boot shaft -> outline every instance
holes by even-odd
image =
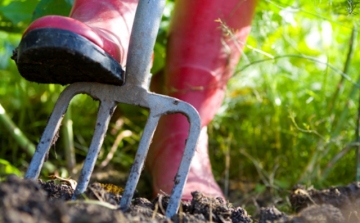
[[[175,7],[170,28],[168,55],[168,68],[170,72],[174,69],[185,66],[198,67],[218,73],[222,75],[227,66],[230,66],[230,70],[236,65],[247,37],[250,31],[251,22],[254,12],[255,4],[255,0],[227,0],[225,4],[223,1],[194,0],[185,0],[181,1],[177,1]]]
[[[168,47],[166,68],[165,83],[167,94],[185,101],[193,105],[198,111],[202,120],[202,126],[206,126],[213,118],[218,109],[221,105],[228,80],[232,76],[234,69],[240,58],[246,38],[250,31],[250,27],[255,7],[255,0],[227,0],[225,4],[223,1],[191,0],[183,0],[176,2],[169,33],[169,43]]]

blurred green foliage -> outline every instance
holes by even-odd
[[[359,37],[356,28],[360,22],[355,2],[351,14],[347,12],[349,1],[273,1],[268,0],[259,2],[253,25],[242,60],[239,63],[237,72],[229,83],[227,97],[215,120],[211,124],[211,140],[210,147],[215,149],[212,157],[216,164],[224,160],[228,153],[230,158],[229,178],[236,181],[240,180],[263,183],[267,186],[275,188],[288,188],[297,183],[313,184],[319,186],[346,184],[355,180],[356,169],[355,148],[347,149],[359,138],[355,134],[358,127],[359,90],[360,82],[359,63],[360,55],[357,51]],[[221,180],[225,180],[226,166],[216,165],[214,169]],[[351,47],[354,53],[347,56]],[[354,39],[352,40],[352,30],[354,30]],[[341,159],[333,159],[341,155]]]
[[[210,153],[216,178],[224,189],[243,181],[256,183],[254,190],[259,192],[264,190],[264,186],[277,189],[288,189],[297,182],[319,186],[346,184],[354,180],[356,172],[356,143],[358,139],[358,120],[360,75],[359,71],[360,55],[357,51],[359,39],[356,29],[359,25],[358,4],[350,1],[263,0],[259,1],[251,32],[241,60],[233,77],[229,82],[227,96],[216,118],[209,126],[210,140]],[[21,78],[10,56],[20,40],[21,35],[31,20],[47,14],[67,15],[71,7],[71,0],[41,0],[13,1],[5,0],[0,3],[0,104],[4,109],[0,114],[14,122],[17,127],[32,144],[36,144],[40,137],[59,94],[64,88],[60,86],[31,83]],[[133,136],[123,139],[110,164],[127,173],[132,162],[139,138],[147,117],[147,111],[133,106],[119,105],[113,119],[98,162],[104,160],[119,133],[126,129],[132,131]],[[75,151],[78,164],[84,159],[93,132],[97,110],[97,103],[87,96],[79,95],[71,102],[71,114]],[[0,168],[0,177],[12,171],[19,174],[18,169],[23,173],[31,157],[15,138],[15,130],[10,131],[2,121],[0,131]],[[167,30],[173,5],[173,1],[168,1],[154,52],[155,58],[152,73],[161,72],[165,63]],[[50,161],[60,168],[66,166],[63,145],[60,140],[50,152]],[[351,48],[353,53],[348,53]]]

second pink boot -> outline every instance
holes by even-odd
[[[193,105],[200,113],[202,130],[195,154],[191,164],[190,170],[183,194],[183,200],[191,200],[191,192],[196,190],[214,197],[225,197],[216,182],[212,173],[208,152],[208,139],[206,126],[212,120],[223,100],[227,82],[233,73],[240,56],[249,31],[255,7],[255,0],[229,0],[225,2],[221,0],[182,0],[176,2],[169,33],[169,39],[165,77],[165,92],[161,92],[180,99]],[[164,192],[170,194],[174,184],[174,177],[178,169],[184,150],[189,129],[189,125],[185,117],[177,114],[163,117],[159,123],[148,155],[146,167],[153,179],[154,193]]]

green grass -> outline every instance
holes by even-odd
[[[271,7],[263,2],[259,5],[252,29],[243,58],[239,63],[238,71],[230,81],[226,101],[211,126],[210,147],[215,171],[219,181],[226,182],[226,173],[229,172],[229,178],[234,181],[249,180],[278,190],[287,189],[298,183],[320,187],[345,184],[355,180],[356,172],[355,146],[351,146],[358,139],[356,135],[359,101],[360,74],[358,72],[360,55],[356,51],[358,40],[356,26],[358,17],[340,15],[333,13],[329,14],[322,8],[310,8],[310,4],[285,13],[285,8],[274,1],[267,1]],[[227,156],[231,158],[229,169],[224,164]]]

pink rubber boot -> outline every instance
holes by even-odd
[[[183,195],[183,200],[190,200],[192,191],[198,190],[209,196],[224,197],[220,188],[216,182],[212,173],[208,152],[208,139],[206,126],[212,120],[223,100],[226,83],[233,73],[235,66],[239,60],[244,43],[249,32],[255,6],[255,0],[229,0],[225,2],[221,0],[182,0],[176,2],[169,35],[168,55],[165,73],[165,93],[190,103],[198,110],[202,121],[202,130]],[[157,128],[147,161],[147,168],[153,179],[153,185],[154,193],[163,192],[170,194],[174,184],[173,180],[178,168],[184,149],[189,127],[188,123],[185,117],[181,115],[169,115],[161,119]]]
[[[17,50],[13,57],[22,76],[28,80],[40,83],[53,83],[66,84],[83,81],[98,82],[119,85],[123,84],[123,78],[124,72],[121,66],[125,66],[129,40],[138,0],[75,0],[72,10],[69,17],[57,16],[46,16],[38,19],[31,24],[25,32]]]

